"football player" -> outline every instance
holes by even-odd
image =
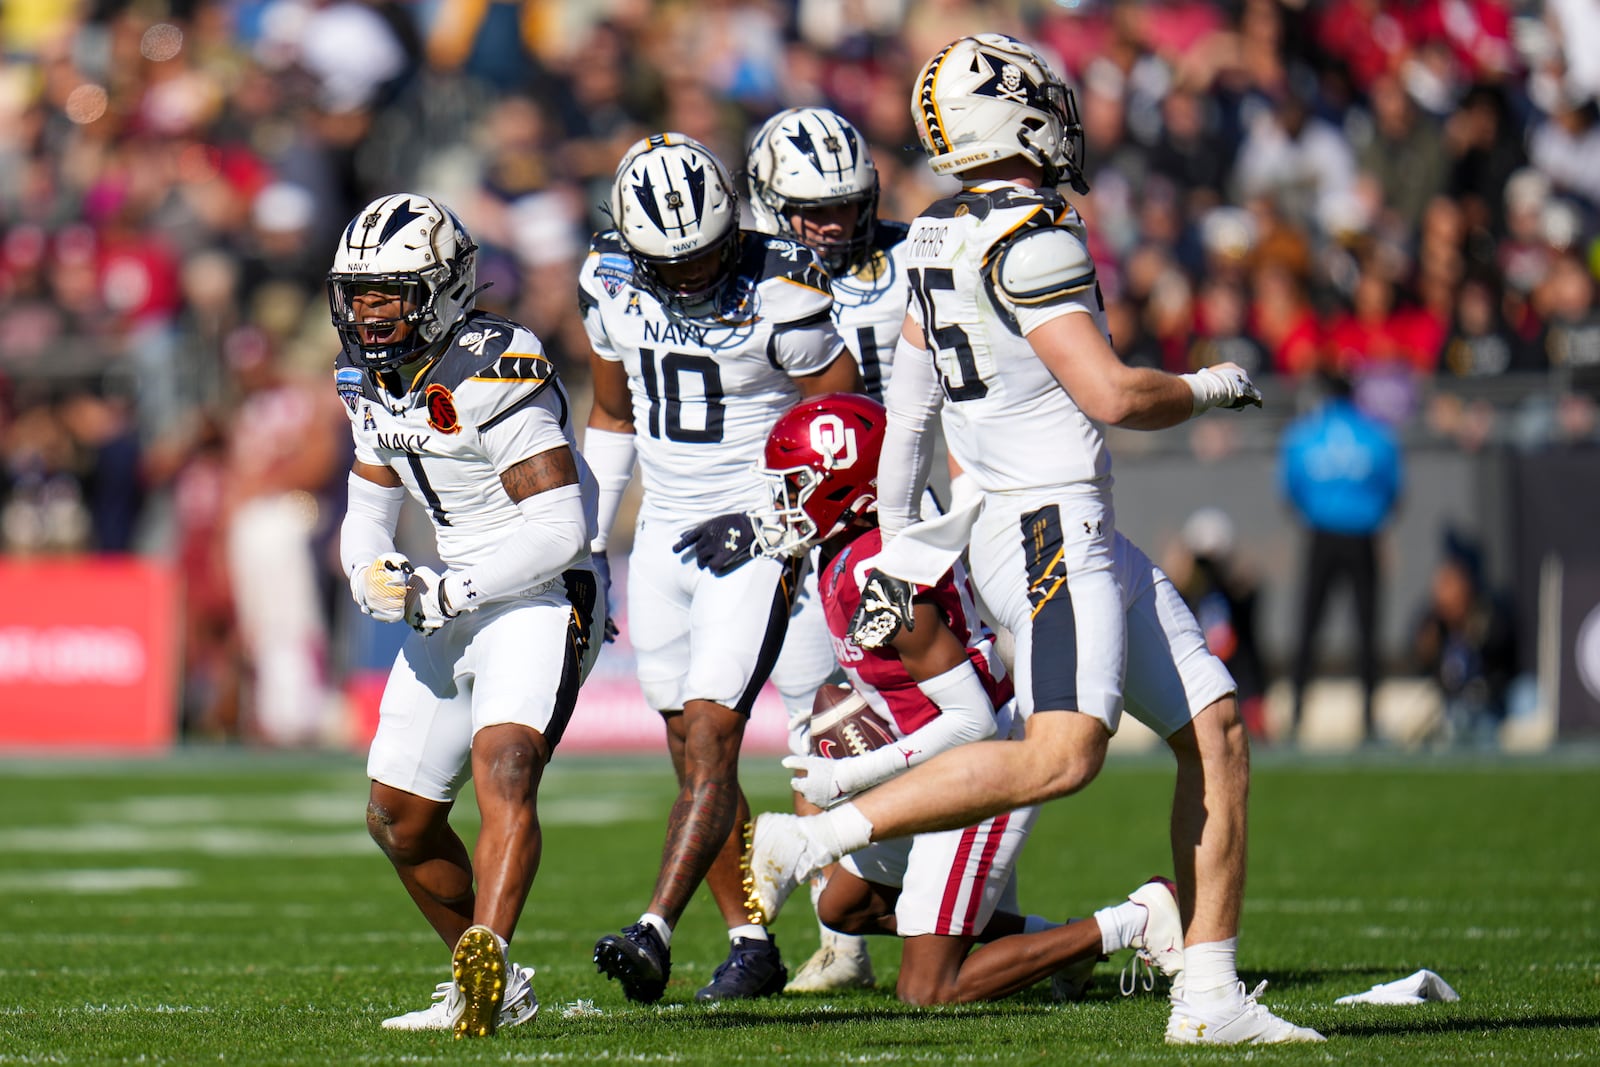
[[[879,179],[866,139],[847,119],[824,107],[787,108],[768,119],[755,134],[746,161],[749,201],[757,228],[800,241],[815,251],[830,275],[834,297],[833,320],[861,372],[864,392],[880,401],[907,306],[908,290],[898,251],[907,226],[877,218]],[[815,692],[836,671],[834,655],[816,598],[815,560],[806,570],[785,643],[770,677],[788,712],[790,752],[802,755],[808,751],[808,728]],[[794,992],[817,992],[874,985],[871,959],[864,939],[839,933],[820,923],[820,945],[785,988]],[[830,874],[826,870],[810,881],[814,905]],[[797,792],[794,806],[800,814],[816,810]]]
[[[1171,837],[1185,929],[1185,967],[1174,988],[1165,1039],[1174,1043],[1267,1043],[1322,1040],[1321,1034],[1274,1016],[1238,979],[1235,960],[1244,871],[1248,747],[1230,675],[1205,647],[1193,617],[1161,573],[1115,533],[1103,425],[1158,430],[1216,408],[1261,403],[1246,372],[1229,363],[1181,376],[1123,365],[1111,346],[1083,224],[1056,185],[1087,191],[1082,171],[1083,140],[1072,93],[1033,48],[1001,34],[982,34],[949,44],[922,68],[911,95],[914,120],[935,172],[959,176],[964,188],[916,218],[904,244],[913,296],[889,392],[890,428],[882,465],[880,520],[890,543],[865,582],[852,636],[869,648],[914,625],[910,581],[931,585],[968,542],[975,589],[1014,639],[1018,710],[1027,722],[1021,743],[964,745],[817,817],[762,815],[750,857],[756,895],[774,903],[811,870],[871,841],[967,825],[988,815],[1076,792],[1097,775],[1124,705],[1168,742],[1179,762]],[[974,505],[914,527],[933,420],[940,419],[950,451],[981,491]]]
[[[476,309],[476,247],[455,213],[429,197],[400,192],[371,202],[343,230],[328,279],[329,301],[342,345],[335,376],[356,444],[339,554],[357,605],[382,622],[406,622],[413,628],[389,675],[369,756],[368,828],[429,923],[453,951],[451,980],[440,984],[431,1007],[384,1021],[386,1029],[453,1029],[456,1037],[477,1037],[533,1019],[538,1007],[529,969],[507,962],[506,954],[540,861],[537,787],[597,652],[605,605],[589,557],[597,495],[592,477],[576,449],[567,396],[535,335],[517,323]],[[394,532],[402,500],[409,495],[430,515],[444,572],[413,564],[395,550]],[[448,819],[467,778],[473,778],[482,824],[472,857]]]
[[[883,407],[867,397],[842,394],[805,401],[779,419],[766,440],[765,469],[782,533],[768,547],[783,554],[819,547],[819,593],[833,647],[856,692],[894,726],[897,742],[841,759],[791,755],[783,763],[799,772],[793,783],[812,804],[822,807],[889,779],[959,744],[1012,733],[1012,686],[977,615],[959,562],[914,599],[912,627],[902,629],[880,648],[864,649],[851,640],[848,624],[861,598],[860,579],[882,547],[875,519],[878,469],[886,419]],[[1079,996],[1099,956],[1132,946],[1149,965],[1171,976],[1182,969],[1182,929],[1176,897],[1165,878],[1145,882],[1124,902],[1067,925],[1018,914],[1013,872],[1038,810],[1030,805],[983,819],[971,826],[876,843],[843,859],[818,900],[819,917],[836,928],[859,934],[892,934],[905,940],[897,989],[900,999],[914,1005],[998,999],[1050,976],[1060,996]]]
[[[739,229],[739,200],[724,165],[705,146],[679,133],[662,133],[640,141],[626,153],[616,172],[610,204],[615,228],[595,236],[579,276],[579,302],[593,351],[594,402],[583,447],[601,488],[596,558],[604,562],[607,536],[637,456],[645,487],[628,571],[628,610],[643,697],[665,718],[668,747],[682,789],[671,811],[655,891],[640,921],[597,941],[593,959],[634,1001],[656,1002],[669,981],[671,933],[700,882],[707,881],[730,929],[730,955],[695,997],[703,1002],[780,992],[788,974],[765,928],[745,920],[739,870],[739,828],[747,810],[737,779],[737,758],[747,717],[782,645],[796,588],[798,566],[757,555],[760,538],[747,514],[765,504],[765,490],[751,472],[772,422],[801,396],[857,389],[860,375],[831,322],[831,285],[812,252],[799,242]],[[719,573],[728,558],[747,561],[733,573]]]

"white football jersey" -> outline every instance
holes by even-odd
[[[487,312],[475,311],[458,327],[445,351],[424,367],[401,397],[392,396],[342,351],[336,363],[336,384],[351,424],[357,460],[390,467],[433,521],[440,558],[450,567],[461,568],[489,560],[510,532],[526,521],[501,484],[500,473],[531,456],[565,445],[574,454],[592,538],[597,497],[596,485],[575,444],[568,398],[537,337],[519,324]],[[586,550],[571,562],[587,559]]]
[[[904,223],[880,221],[876,224],[873,242],[861,265],[850,271],[831,275],[834,303],[833,321],[860,369],[865,393],[882,402],[906,312],[909,293],[906,271],[901,258],[907,227]]]
[[[1101,426],[1084,414],[1025,340],[1025,332],[1063,313],[1089,313],[1104,332],[1107,325],[1092,262],[1085,247],[1083,222],[1068,202],[1053,189],[1030,190],[1010,182],[978,183],[932,205],[912,223],[902,249],[911,289],[911,312],[921,324],[943,391],[942,423],[950,454],[984,492],[1014,492],[1110,478],[1110,461]],[[1019,292],[1016,266],[1027,264],[1025,254],[1008,263],[1026,241],[1042,237],[1050,246],[1050,284]],[[1012,295],[1002,286],[1010,278]]]
[[[596,235],[579,276],[579,303],[590,342],[598,357],[622,363],[628,375],[646,515],[678,520],[747,510],[769,504],[768,490],[755,473],[771,425],[801,397],[793,377],[819,373],[841,355],[844,346],[831,320],[831,284],[810,250],[795,241],[748,231],[741,233],[740,264],[715,316],[688,317],[661,303],[645,288],[634,284],[632,263],[614,230]]]

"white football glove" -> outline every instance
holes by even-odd
[[[848,760],[833,760],[818,756],[790,755],[782,760],[782,767],[802,773],[790,779],[791,788],[817,807],[826,808],[845,799],[848,794],[837,780],[838,766]]]
[[[407,583],[414,570],[413,566],[404,554],[391,552],[379,556],[366,566],[354,568],[350,579],[352,595],[363,612],[384,623],[401,621],[405,611]]]
[[[1215,407],[1237,410],[1249,405],[1262,407],[1262,396],[1244,369],[1229,361],[1181,376],[1194,394],[1193,415],[1197,416]]]
[[[411,575],[405,591],[405,621],[421,634],[430,635],[459,613],[449,607],[443,588],[443,577],[428,567],[416,567]]]

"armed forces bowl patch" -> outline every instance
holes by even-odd
[[[353,414],[362,393],[362,371],[356,368],[338,368],[336,372],[336,386],[340,398]]]
[[[595,275],[610,296],[614,296],[624,287],[632,283],[633,275],[633,264],[627,255],[615,253],[604,253],[600,257],[595,270]]]
[[[425,392],[425,400],[428,413],[428,425],[439,433],[450,434],[458,432],[460,428],[459,418],[453,396],[448,388],[436,382],[428,386]]]

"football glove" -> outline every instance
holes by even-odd
[[[400,622],[405,612],[407,583],[413,572],[413,566],[404,554],[391,552],[379,556],[365,567],[356,567],[351,574],[351,593],[362,611],[381,622]]]
[[[591,563],[597,573],[605,610],[604,614],[603,643],[613,643],[620,632],[613,618],[611,597],[612,581],[608,555],[603,551],[591,553]]]
[[[673,548],[674,552],[692,551],[699,566],[719,576],[729,574],[747,562],[762,555],[763,540],[760,534],[761,525],[753,515],[746,513],[729,513],[710,519],[684,532]]]
[[[1229,361],[1182,376],[1194,395],[1194,416],[1214,407],[1237,410],[1249,405],[1261,407],[1263,402],[1261,394],[1244,369]]]
[[[849,760],[832,760],[821,756],[805,755],[791,755],[782,759],[782,766],[793,771],[804,772],[789,779],[791,788],[817,807],[826,808],[843,800],[848,792],[838,781],[838,769]]]
[[[848,634],[851,641],[864,649],[876,649],[888,644],[901,629],[914,630],[912,602],[915,590],[912,584],[873,568],[868,573],[862,587],[860,603],[849,621]]]
[[[429,636],[460,613],[450,608],[444,589],[442,576],[425,566],[415,568],[406,587],[405,602],[405,620],[417,632]]]

